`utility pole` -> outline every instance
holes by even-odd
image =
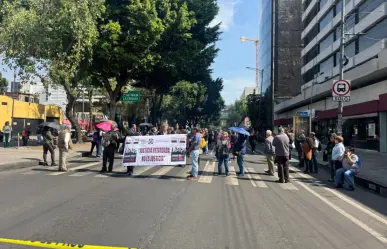
[[[345,2],[344,0],[342,1],[341,20],[341,30],[340,49],[340,80],[344,80],[344,67],[345,53],[344,55],[345,47]],[[342,135],[343,112],[343,102],[341,99],[338,103],[338,112],[337,127],[337,131],[338,135]]]

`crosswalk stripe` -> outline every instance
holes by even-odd
[[[70,175],[69,176],[79,177],[84,176],[92,173],[90,172],[80,172]]]
[[[86,164],[71,168],[70,170],[73,171],[81,169],[88,168],[88,167],[96,165],[102,163],[100,162],[94,162]],[[68,172],[63,171],[65,172],[55,172],[47,174],[47,175],[54,176],[60,175],[68,173]]]
[[[54,172],[52,173],[46,174],[50,176],[55,176],[65,174],[69,172]]]
[[[285,190],[298,190],[297,186],[296,188],[292,183],[280,183],[279,185]]]
[[[146,171],[152,168],[152,166],[136,166],[138,167],[134,167],[133,174],[133,176],[137,176],[140,175]]]
[[[110,177],[108,175],[100,174],[96,175],[93,177],[100,178],[105,178]]]
[[[229,166],[229,168],[230,176],[226,178],[226,184],[229,185],[235,185],[233,186],[239,185],[238,179],[236,175],[234,166]]]
[[[212,182],[215,166],[215,162],[211,162],[211,165],[208,160],[202,174],[199,179],[198,182],[203,183],[210,183]]]
[[[29,172],[20,173],[23,175],[32,175],[42,173],[39,171],[27,171]]]
[[[267,188],[269,188],[268,187],[266,183],[262,181],[262,179],[256,172],[253,168],[247,168],[248,172],[248,177],[249,177],[251,182],[254,187]]]
[[[164,175],[174,168],[174,166],[162,166],[161,168],[146,178],[148,178],[153,179],[162,177]]]
[[[182,167],[180,171],[175,175],[175,177],[170,178],[170,180],[175,181],[184,181],[186,180],[186,176],[188,176],[187,171],[187,167]]]

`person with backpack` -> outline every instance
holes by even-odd
[[[321,149],[321,144],[317,138],[314,132],[311,132],[310,134],[310,138],[313,140],[312,155],[313,173],[318,173],[318,161],[317,163],[318,152],[320,152],[322,148]]]
[[[273,138],[271,130],[267,130],[266,133],[265,145],[264,149],[264,153],[265,153],[268,165],[268,170],[264,171],[268,174],[272,176],[274,176],[275,155],[275,148],[273,145]]]
[[[361,166],[361,164],[360,160],[358,156],[354,154],[354,148],[350,147],[347,147],[343,156],[339,157],[342,162],[343,167],[337,170],[336,173],[336,187],[338,188],[342,188],[344,184],[342,180],[343,176],[348,185],[348,189],[349,191],[353,191],[355,190],[354,183],[354,176],[358,174],[360,170]]]
[[[95,146],[97,151],[96,153],[96,157],[101,157],[102,153],[101,143],[102,137],[102,132],[98,127],[97,130],[93,133],[92,138],[91,146],[90,155],[92,155],[94,148]]]
[[[117,145],[119,142],[120,138],[118,132],[116,131],[117,127],[116,123],[111,125],[111,130],[105,133],[102,138],[102,146],[104,147],[103,154],[103,166],[100,172],[103,173],[109,171],[107,172],[111,172],[113,171],[114,157]],[[107,170],[107,167],[107,161],[109,161],[109,166]]]

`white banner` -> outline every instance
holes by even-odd
[[[177,134],[175,135],[145,136],[130,136],[126,137],[123,159],[123,166],[153,166],[176,165],[181,165],[186,164],[186,140],[187,138],[185,134]]]

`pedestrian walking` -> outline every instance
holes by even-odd
[[[206,129],[205,127],[203,136],[206,143],[204,151],[207,156],[209,152],[208,153],[209,149],[208,143],[209,139],[209,132],[207,128]]]
[[[67,157],[70,149],[71,150],[73,146],[73,144],[71,138],[71,125],[67,124],[63,127],[65,128],[59,132],[58,139],[59,159],[59,164],[58,171],[62,171],[66,172],[69,171],[67,167]]]
[[[304,165],[303,146],[305,142],[306,138],[306,137],[303,130],[300,131],[300,136],[296,139],[296,143],[295,143],[298,154],[299,163],[298,167],[301,168],[305,167],[304,166]]]
[[[273,138],[273,145],[275,148],[275,152],[278,170],[278,175],[279,179],[275,182],[282,183],[288,183],[290,182],[289,175],[289,138],[285,133],[284,128],[280,127],[279,130],[279,134]]]
[[[55,162],[55,150],[56,146],[54,144],[54,137],[53,137],[51,128],[47,127],[45,127],[42,135],[43,137],[43,156],[44,166],[48,166],[47,157],[48,152],[50,152],[51,158],[51,166],[57,166],[57,164]]]
[[[321,145],[314,132],[311,132],[310,135],[310,137],[313,141],[313,150],[312,154],[313,170],[314,173],[318,173],[318,164],[317,160],[319,151],[321,151]]]
[[[102,129],[101,131],[98,127],[97,130],[93,132],[91,146],[90,154],[91,156],[95,147],[96,149],[96,157],[101,157],[102,155],[102,147],[101,143],[102,137]]]
[[[245,176],[244,157],[244,156],[246,153],[247,136],[242,134],[238,134],[237,138],[236,136],[236,141],[234,147],[233,154],[236,156],[237,162],[239,169],[239,176]]]
[[[228,168],[229,156],[231,147],[230,143],[227,138],[228,138],[228,133],[226,132],[224,132],[222,136],[221,140],[219,140],[215,147],[216,153],[216,158],[218,158],[218,175],[221,175],[222,173],[222,168],[223,164],[225,168],[225,172],[226,176],[229,176],[229,166]]]
[[[264,149],[264,153],[265,153],[268,165],[268,170],[264,171],[268,174],[273,176],[274,174],[275,155],[275,148],[273,144],[273,140],[272,133],[270,130],[267,130],[266,133],[265,145]]]
[[[305,141],[302,147],[303,153],[303,157],[302,159],[305,166],[305,168],[304,173],[306,174],[310,174],[308,173],[313,172],[312,160],[313,146],[313,140],[309,137],[304,139],[306,140]]]
[[[190,154],[192,161],[192,166],[191,175],[190,175],[186,178],[189,180],[197,180],[198,175],[199,159],[200,148],[201,138],[197,128],[193,128],[191,131],[191,144],[187,152],[187,154]]]
[[[354,154],[354,148],[350,147],[347,147],[343,156],[340,157],[342,164],[343,167],[337,170],[336,173],[336,187],[338,188],[342,188],[344,183],[342,179],[344,178],[348,185],[348,190],[351,191],[355,190],[354,183],[354,176],[358,174],[360,170],[361,164],[359,159],[357,155]]]
[[[103,152],[103,164],[102,168],[100,172],[102,173],[107,172],[105,171],[112,172],[113,171],[114,157],[116,148],[120,138],[119,137],[118,133],[116,130],[117,126],[116,124],[112,124],[111,126],[111,130],[107,132],[103,135],[102,141],[102,145],[104,149]],[[109,165],[107,169],[107,163],[109,160]]]
[[[335,145],[335,137],[338,136],[334,133],[332,133],[326,147],[325,148],[323,156],[323,161],[328,161],[330,166],[330,179],[327,181],[332,182],[334,182],[335,171],[335,167],[334,162],[332,159],[332,155],[333,149]]]
[[[254,132],[254,130],[251,130],[250,132],[249,141],[253,155],[255,152],[257,142],[257,138]]]
[[[289,139],[289,160],[293,159],[292,158],[292,154],[293,148],[294,150],[296,146],[295,145],[295,136],[292,130],[290,129],[289,129],[286,134],[287,134],[287,135]]]
[[[338,169],[342,168],[342,161],[339,159],[344,155],[345,151],[345,148],[343,144],[344,140],[342,136],[336,136],[335,139],[335,145],[333,149],[332,150],[332,159],[335,169],[335,173]]]
[[[12,127],[10,125],[8,121],[6,121],[5,124],[2,129],[3,134],[3,138],[4,148],[8,148],[9,147],[9,143],[11,138]]]
[[[28,145],[28,141],[31,134],[30,127],[24,127],[22,131],[22,138],[23,146],[27,146]]]

